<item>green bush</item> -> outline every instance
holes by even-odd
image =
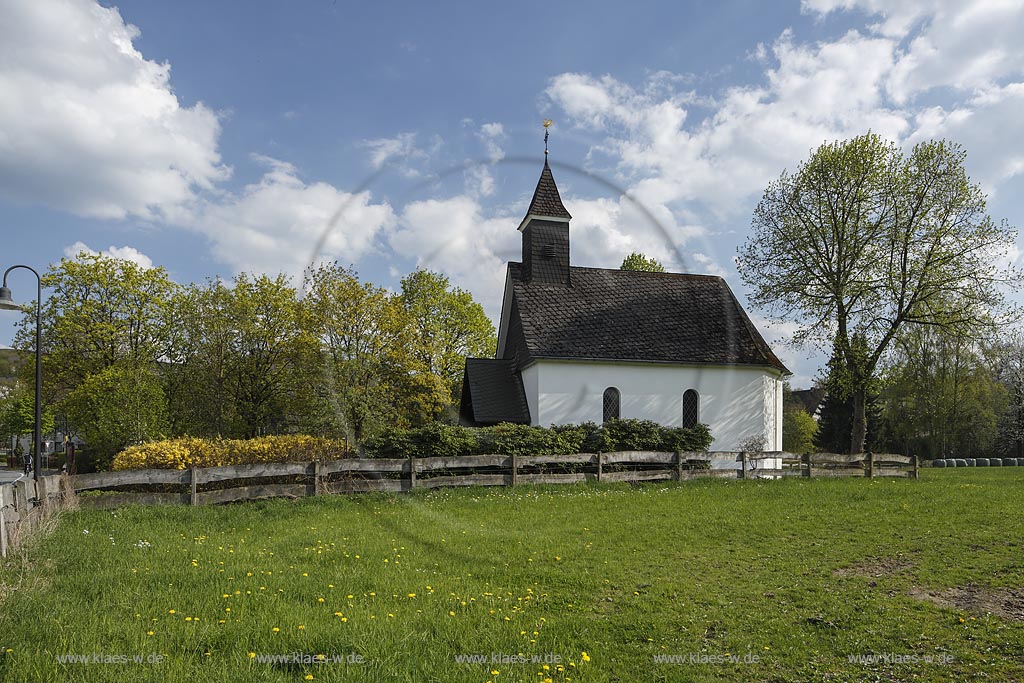
[[[680,451],[707,451],[712,441],[709,427],[701,424],[689,429],[664,427],[647,420],[612,420],[602,426],[589,422],[578,425],[558,425],[547,428],[508,423],[482,428],[460,427],[436,423],[417,429],[388,428],[363,442],[363,449],[366,456],[384,458],[449,456],[483,454],[521,455],[563,455],[584,452],[606,452],[623,450]]]

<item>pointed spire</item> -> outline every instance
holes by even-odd
[[[571,215],[564,207],[548,163],[548,159],[546,154],[543,169],[526,216],[548,217],[552,218],[571,219]]]

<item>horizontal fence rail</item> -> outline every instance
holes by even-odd
[[[81,495],[81,505],[108,508],[132,503],[198,505],[226,503],[276,497],[296,498],[316,495],[367,492],[398,492],[456,486],[513,486],[527,484],[571,484],[591,481],[610,482],[678,481],[706,477],[758,479],[798,476],[918,477],[919,469],[917,457],[888,454],[847,455],[826,453],[800,454],[781,452],[679,452],[625,451],[560,455],[489,455],[407,458],[355,458],[327,461],[271,463],[177,470],[131,470],[70,476],[69,487]]]
[[[81,505],[111,509],[128,504],[208,505],[277,497],[297,498],[317,495],[368,492],[397,492],[455,486],[513,486],[531,484],[572,484],[592,481],[609,482],[679,481],[707,477],[754,479],[789,477],[919,477],[919,463],[916,456],[870,453],[855,455],[819,453],[801,455],[783,452],[678,452],[626,451],[561,455],[490,455],[388,459],[353,458],[328,461],[265,463],[179,470],[154,469],[47,476],[36,481],[26,478],[0,486],[0,556],[7,556],[16,542],[70,493],[78,493]]]

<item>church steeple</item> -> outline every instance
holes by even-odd
[[[523,275],[526,282],[536,281],[551,284],[570,284],[569,235],[569,223],[572,217],[563,205],[548,162],[547,134],[545,130],[545,155],[544,165],[531,202],[526,215],[519,227],[523,237]],[[550,122],[545,120],[545,129],[549,126]]]
[[[571,215],[565,208],[563,204],[548,163],[548,158],[546,153],[541,175],[538,181],[526,218],[535,217],[539,218],[572,219]]]

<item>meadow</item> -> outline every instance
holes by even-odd
[[[921,479],[706,480],[633,486],[612,484],[421,491],[402,495],[362,494],[203,507],[127,507],[112,512],[83,509],[63,514],[55,529],[0,569],[0,681],[449,681],[481,683],[587,681],[1024,681],[1024,468],[923,470]]]

